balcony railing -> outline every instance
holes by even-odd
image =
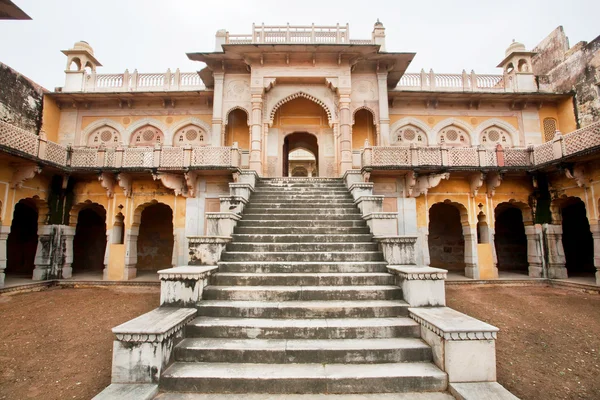
[[[204,90],[205,86],[196,72],[180,72],[178,68],[174,73],[169,70],[163,73],[138,73],[136,69],[132,74],[127,70],[122,74],[98,74],[94,72],[85,75],[84,92],[124,92],[157,91],[189,91]]]
[[[0,147],[4,147],[8,151],[19,155],[23,154],[35,159],[53,164],[57,166],[81,169],[164,169],[178,170],[190,168],[233,168],[240,167],[241,153],[237,147],[186,146],[180,147],[124,147],[110,148],[70,147],[49,141],[39,136],[4,122],[0,121]]]
[[[349,25],[321,26],[312,25],[302,26],[294,26],[288,25],[275,26],[257,25],[253,24],[252,33],[246,34],[234,34],[226,33],[225,44],[348,44],[373,45],[373,40],[369,39],[359,40],[351,40],[349,36]]]
[[[472,70],[470,74],[465,71],[459,74],[434,73],[432,69],[426,73],[423,69],[420,73],[405,73],[401,78],[395,90],[412,91],[444,91],[475,92],[479,91],[488,92],[510,92],[514,91],[510,86],[505,84],[503,75],[488,75],[490,74],[478,75]]]

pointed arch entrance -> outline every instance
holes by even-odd
[[[31,278],[35,267],[34,263],[38,242],[38,229],[39,211],[36,202],[32,199],[24,199],[15,204],[12,222],[6,243],[7,249],[6,274],[22,278]]]
[[[302,167],[312,176],[318,176],[318,169],[319,151],[318,140],[316,136],[307,132],[295,132],[286,136],[285,135],[283,146],[283,176],[292,176],[292,173],[296,167]],[[298,160],[290,159],[290,155],[298,150],[303,150],[313,156],[313,160],[305,159],[307,160]]]

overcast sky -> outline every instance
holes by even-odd
[[[158,72],[179,68],[183,71],[198,71],[202,65],[188,60],[185,52],[213,51],[215,31],[225,29],[232,33],[251,33],[251,23],[303,25],[313,23],[322,25],[349,24],[352,39],[370,38],[374,22],[379,18],[386,28],[387,51],[414,52],[418,53],[408,71],[433,70],[438,72],[459,73],[464,69],[484,73],[501,73],[495,66],[504,58],[504,51],[513,39],[523,42],[529,50],[559,25],[563,25],[572,46],[581,40],[590,41],[600,34],[600,0],[462,0],[361,0],[266,0],[262,1],[214,0],[12,0],[32,17],[33,21],[0,21],[0,60],[50,90],[63,85],[66,58],[59,50],[71,48],[75,41],[84,40],[91,44],[99,61],[103,64],[99,73],[122,73],[126,68],[143,72]]]

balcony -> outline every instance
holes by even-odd
[[[257,25],[253,24],[252,33],[244,34],[235,34],[225,33],[225,44],[331,44],[373,45],[374,41],[370,39],[360,40],[350,40],[349,25],[321,26],[315,25],[297,26],[285,25],[275,26]]]
[[[419,73],[405,73],[401,78],[395,90],[410,91],[428,91],[451,92],[514,92],[510,84],[506,85],[504,79],[506,78],[502,75],[476,74],[473,70],[468,75],[465,70],[460,74],[434,73],[432,69],[428,73],[423,70]]]

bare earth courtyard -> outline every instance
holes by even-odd
[[[106,387],[110,382],[112,335],[110,328],[155,308],[159,302],[159,288],[130,287],[126,288],[98,288],[54,289],[38,292],[0,296],[0,336],[2,340],[0,356],[0,399],[89,399]],[[498,381],[521,399],[600,399],[600,361],[598,355],[600,348],[600,296],[546,287],[491,287],[451,286],[447,288],[448,306],[501,328],[497,343]]]

